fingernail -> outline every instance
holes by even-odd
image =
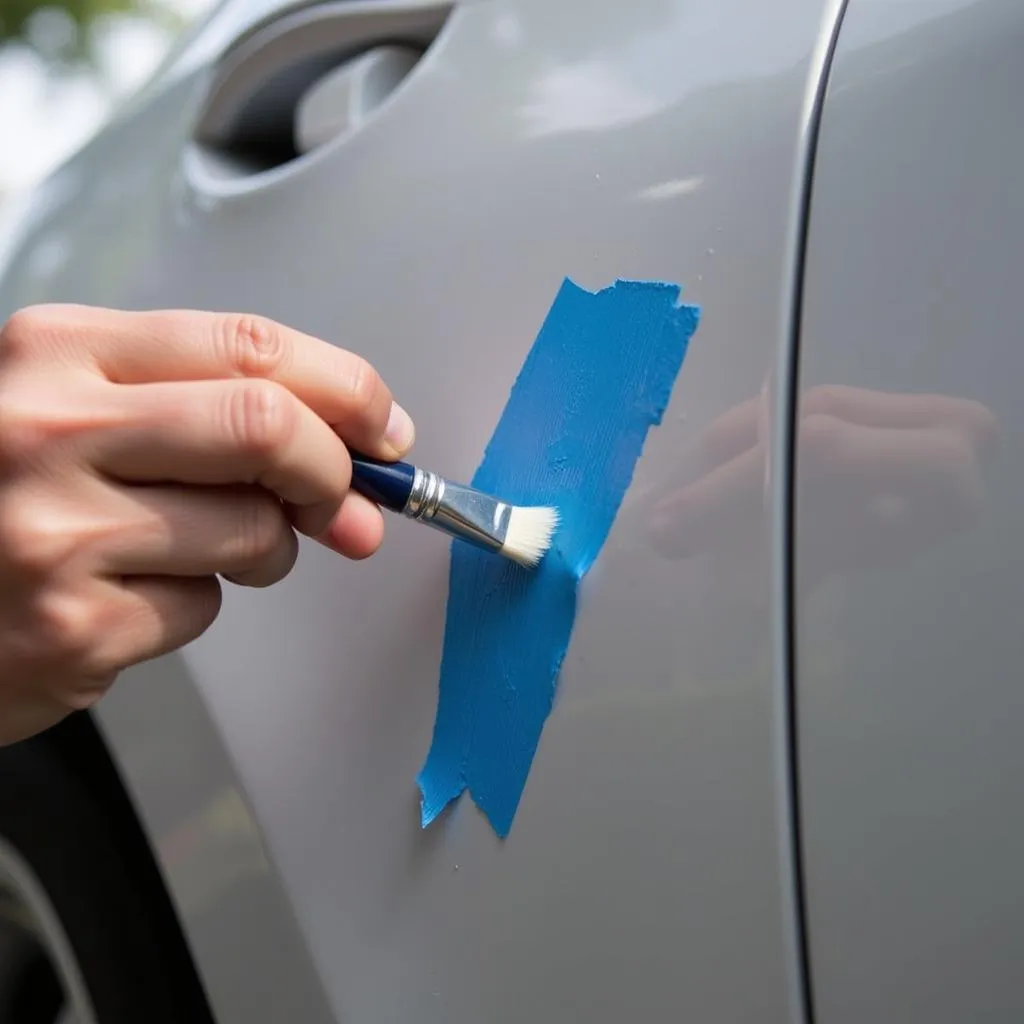
[[[403,454],[412,446],[415,435],[414,423],[408,413],[397,403],[393,402],[385,432],[385,440],[399,455]]]

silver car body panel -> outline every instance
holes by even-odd
[[[860,0],[848,10],[833,66],[816,160],[805,276],[796,479],[797,699],[809,944],[818,1019],[834,1024],[926,1021],[930,1024],[1024,1019],[1019,967],[1024,950],[1023,835],[1018,788],[1024,773],[1022,690],[1024,575],[1020,537],[1024,473],[1024,310],[1019,283],[1024,262],[1024,135],[1022,125],[1024,6],[1011,0],[898,3]],[[851,425],[844,396],[821,387],[851,386],[875,394],[877,417]]]
[[[468,801],[430,831],[419,831],[414,777],[431,739],[447,575],[447,546],[432,532],[395,520],[379,557],[354,566],[307,543],[293,576],[265,593],[230,589],[217,626],[185,651],[126,673],[96,714],[150,836],[219,1020],[469,1023],[533,1020],[795,1022],[804,1018],[798,887],[790,802],[789,419],[801,256],[808,266],[801,387],[840,380],[889,387],[897,344],[853,347],[849,306],[871,281],[904,275],[919,249],[865,245],[872,224],[892,227],[900,209],[870,205],[892,168],[873,149],[899,146],[899,114],[856,78],[861,26],[892,37],[876,13],[903,20],[895,54],[942,8],[971,10],[975,39],[1017,28],[1010,3],[851,2],[826,117],[806,255],[802,219],[816,105],[841,0],[573,0],[483,0],[457,4],[430,52],[399,89],[359,130],[280,170],[251,178],[214,175],[190,143],[225,47],[301,5],[232,0],[186,40],[160,74],[111,127],[35,192],[0,253],[0,314],[45,299],[135,307],[183,306],[260,312],[364,353],[377,364],[419,424],[418,458],[456,478],[472,473],[523,358],[564,275],[595,288],[622,277],[676,280],[705,311],[662,426],[653,432],[607,546],[587,580],[557,699],[511,837],[501,845]],[[862,790],[849,819],[840,779],[859,770],[843,722],[872,724],[856,658],[821,683],[813,655],[845,621],[816,626],[798,574],[797,683],[801,694],[799,784],[805,812],[811,961],[823,1006],[840,1020],[858,967],[882,960],[842,874],[878,794]],[[980,366],[945,325],[933,386],[960,393]],[[893,689],[870,691],[919,740],[910,712],[933,699],[931,672],[900,681],[921,691],[897,709]],[[905,57],[943,98],[946,48],[910,45]],[[955,143],[932,138],[930,156],[905,152],[893,179],[913,195],[914,173]],[[909,601],[871,632],[873,644],[895,642]],[[892,885],[885,898],[912,918],[922,894]],[[880,858],[889,839],[926,854],[907,826],[871,840]],[[897,1007],[946,1019],[886,978]],[[953,581],[933,571],[899,585],[906,595]],[[888,302],[921,302],[920,291],[876,295],[878,325]],[[926,382],[930,362],[920,357],[904,373],[907,389]],[[925,252],[940,261],[949,226],[937,221]],[[1009,360],[1007,332],[974,342]],[[344,5],[350,17],[399,6],[387,1]],[[947,844],[941,865],[979,868]],[[959,196],[993,219],[982,188]],[[996,146],[977,121],[963,140]],[[984,93],[1006,122],[1012,100]],[[959,753],[978,757],[981,740],[960,738]],[[949,621],[946,644],[977,621]],[[949,660],[945,692],[963,698]],[[864,752],[887,764],[877,733]],[[996,828],[995,803],[973,825]],[[842,935],[857,939],[844,967]],[[1008,881],[1009,851],[993,876]],[[993,597],[985,622],[1002,621]],[[874,119],[894,134],[877,140]]]

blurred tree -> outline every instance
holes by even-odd
[[[18,41],[28,44],[47,60],[57,64],[90,59],[89,30],[99,20],[110,15],[135,13],[177,27],[178,20],[169,4],[160,0],[0,0],[0,48],[6,43]]]
[[[33,15],[42,10],[49,8],[61,9],[67,13],[78,28],[83,29],[98,15],[113,12],[121,12],[132,9],[135,5],[134,0],[61,0],[55,3],[51,0],[5,0],[0,10],[0,40],[7,41],[22,38],[26,35],[29,22]]]

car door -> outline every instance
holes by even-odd
[[[1018,279],[1024,256],[1024,207],[1019,186],[1024,150],[1017,97],[1024,86],[1024,9],[1002,2],[893,4],[852,0],[843,22],[825,103],[809,219],[798,406],[795,538],[799,763],[810,960],[816,1018],[824,1024],[1017,1020],[1024,1012],[1018,967],[1024,947],[1024,912],[1019,875],[1024,838],[1017,809],[1024,717],[1020,686],[1022,579],[1020,559],[1022,318]]]
[[[511,836],[500,842],[466,797],[448,818],[421,832],[414,779],[430,741],[446,598],[448,547],[434,533],[394,520],[380,555],[356,566],[307,544],[290,579],[265,593],[229,589],[217,627],[181,653],[127,673],[97,715],[151,836],[220,1019],[324,1019],[354,1021],[690,1020],[780,1022],[801,1019],[803,992],[791,819],[786,535],[789,469],[787,445],[798,249],[817,98],[840,5],[832,0],[752,2],[482,0],[451,5],[385,0],[375,3],[227,5],[123,117],[38,193],[33,222],[0,290],[4,310],[49,297],[136,308],[180,306],[258,312],[367,355],[418,422],[417,458],[457,479],[471,476],[544,315],[565,276],[592,290],[621,278],[678,281],[704,314],[661,426],[652,432],[610,539],[586,581],[557,696]],[[367,106],[346,107],[348,62],[396,45],[414,55]],[[308,118],[308,153],[294,141],[300,106]],[[302,106],[326,75],[336,75],[315,107]]]

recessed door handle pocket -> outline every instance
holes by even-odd
[[[206,171],[219,178],[242,178],[279,168],[329,142],[358,130],[404,81],[439,34],[451,12],[454,0],[434,4],[382,2],[341,2],[337,0],[287,15],[258,29],[225,52],[214,73],[208,97],[194,131],[192,152]]]

